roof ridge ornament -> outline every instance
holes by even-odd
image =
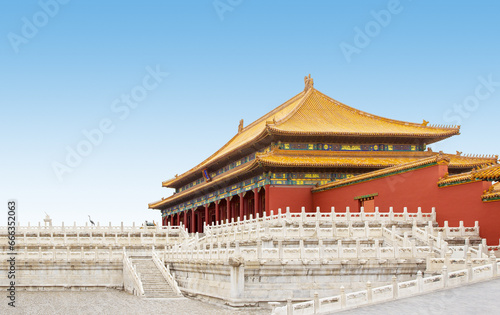
[[[309,89],[313,88],[314,84],[313,78],[311,78],[311,74],[308,74],[310,75],[304,77],[304,81],[305,85],[304,92],[308,91]]]
[[[244,127],[243,128],[244,121],[242,118],[239,122],[238,131],[239,134],[243,129]]]
[[[437,164],[449,164],[450,160],[451,159],[442,152],[444,151],[439,151],[438,155],[436,156],[436,160]]]

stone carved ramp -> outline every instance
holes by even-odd
[[[162,274],[153,261],[151,256],[130,256],[133,265],[135,265],[138,273],[140,274],[140,278],[142,282],[145,295],[145,298],[180,298],[171,287],[165,279]]]

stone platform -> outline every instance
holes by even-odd
[[[271,313],[268,311],[247,309],[243,310],[237,310],[218,305],[214,305],[191,299],[186,298],[152,299],[142,298],[119,291],[113,290],[99,292],[30,292],[22,291],[16,293],[16,308],[8,307],[6,298],[1,299],[0,306],[0,314],[21,314],[44,315],[48,314],[59,315],[74,314],[72,315],[101,314],[137,315],[144,314],[173,314],[180,315],[184,314],[195,315],[217,314],[218,315],[244,315],[249,314],[262,315]]]

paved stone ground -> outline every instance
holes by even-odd
[[[466,314],[490,314],[488,315],[500,314],[500,279],[496,279],[490,281],[478,283],[447,290],[439,291],[432,293],[371,306],[335,313],[341,315],[365,315],[386,314],[425,315],[430,314],[434,315],[449,314],[457,315]]]
[[[202,315],[239,315],[254,314],[259,315],[270,314],[270,311],[260,310],[236,310],[220,306],[214,305],[191,299],[186,298],[164,299],[144,299],[119,291],[87,292],[23,292],[21,291],[16,293],[16,306],[15,310],[7,305],[8,301],[5,294],[1,294],[0,305],[0,314],[38,314],[43,315],[52,314],[56,315],[104,314],[135,315],[146,314],[150,315],[155,314]]]
[[[107,291],[103,292],[17,292],[16,299],[17,306],[15,310],[7,306],[8,299],[2,294],[0,306],[0,314],[68,314],[72,315],[87,314],[117,314],[121,315],[130,314],[151,314],[228,315],[232,314],[239,315],[268,315],[271,311],[261,310],[236,310],[220,306],[205,303],[187,298],[171,299],[143,299],[118,291]],[[457,315],[464,314],[500,314],[500,279],[474,284],[453,289],[440,291],[424,295],[337,313],[341,315],[383,315],[402,314],[406,315],[449,314]]]

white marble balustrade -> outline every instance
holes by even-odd
[[[331,313],[343,310],[355,308],[361,306],[407,297],[430,292],[446,288],[454,287],[473,282],[497,278],[500,267],[500,261],[492,256],[488,261],[481,265],[473,267],[470,263],[467,268],[453,272],[449,272],[447,268],[443,267],[440,275],[428,277],[423,277],[419,270],[416,279],[402,282],[398,282],[394,276],[392,284],[374,288],[372,288],[370,281],[366,285],[366,290],[348,293],[341,286],[341,294],[335,296],[320,298],[315,293],[315,298],[311,301],[292,304],[291,300],[284,306],[274,308],[272,314],[276,315],[295,314],[304,315],[324,313]]]

